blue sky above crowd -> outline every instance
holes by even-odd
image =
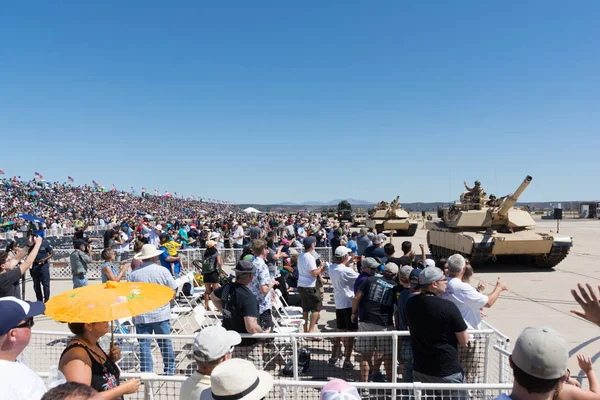
[[[232,201],[266,203],[351,198],[375,201],[401,196],[401,201],[448,201],[458,197],[464,181],[481,180],[488,193],[508,194],[529,174],[535,179],[521,198],[526,201],[583,200],[600,198],[596,176],[600,166],[600,51],[600,2],[589,0],[567,3],[559,1],[414,1],[375,1],[354,1],[186,1],[169,3],[154,1],[44,2],[4,4],[0,13],[0,126],[3,148],[0,167],[8,176],[31,178],[36,170],[52,181],[74,177],[77,185],[95,180],[107,187],[159,190]]]

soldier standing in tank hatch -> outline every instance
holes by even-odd
[[[474,183],[474,188],[470,188],[467,184],[465,180],[464,183],[466,190],[470,193],[472,197],[474,202],[479,202],[479,198],[482,196],[484,191],[481,185],[480,181],[476,180]]]

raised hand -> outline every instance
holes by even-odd
[[[597,296],[592,287],[589,283],[586,283],[587,291],[582,284],[578,284],[579,294],[575,289],[571,289],[571,293],[574,298],[581,307],[583,311],[577,310],[571,310],[572,313],[581,317],[599,326],[600,326],[600,304]]]

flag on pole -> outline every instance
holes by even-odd
[[[34,179],[44,179],[43,175],[39,174],[41,173],[35,172],[34,175]]]
[[[67,181],[70,182],[74,182],[74,179],[70,176],[69,175]]]
[[[114,183],[112,186],[112,190],[115,191],[116,191],[116,187]]]
[[[193,195],[188,196],[192,199],[195,199],[195,196]]]
[[[4,175],[6,173],[2,170],[0,170],[0,175]]]
[[[100,185],[97,181],[93,180],[92,182],[94,186],[100,186]]]

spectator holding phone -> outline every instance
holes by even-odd
[[[32,265],[37,255],[42,243],[42,238],[33,234],[30,238],[29,243],[25,246],[14,256],[9,252],[4,251],[0,252],[0,297],[13,296],[19,298],[19,282],[21,278]]]

